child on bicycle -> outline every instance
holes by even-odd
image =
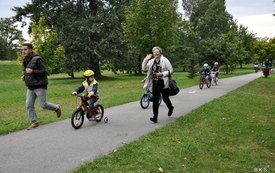
[[[207,63],[203,64],[203,66],[204,68],[197,73],[201,73],[199,74],[203,75],[203,77],[209,78],[210,72],[211,72],[209,68],[208,69],[208,64]]]
[[[95,112],[94,108],[94,104],[99,98],[99,94],[98,83],[94,77],[94,72],[91,70],[86,70],[83,74],[83,76],[87,79],[81,83],[83,84],[77,88],[72,94],[73,95],[75,95],[81,93],[85,90],[87,93],[86,97],[89,102],[89,108],[92,115],[89,115],[91,119],[95,119],[96,112]]]
[[[215,72],[215,75],[218,80],[219,69],[219,65],[218,67],[219,63],[217,62],[215,62],[213,68],[212,67],[211,71]]]

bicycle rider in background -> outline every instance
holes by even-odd
[[[219,63],[217,62],[215,62],[213,68],[210,70],[215,72],[216,79],[218,80],[219,70],[219,65],[218,67]]]
[[[72,95],[76,95],[83,92],[85,90],[87,93],[86,97],[89,102],[89,107],[90,111],[92,114],[90,118],[89,119],[91,118],[92,120],[95,119],[96,112],[95,112],[94,108],[94,104],[99,98],[99,94],[98,83],[94,77],[94,72],[91,70],[86,70],[83,74],[83,76],[87,79],[81,83],[83,84],[77,88],[72,94]]]
[[[204,75],[202,76],[210,80],[210,74],[211,72],[209,68],[208,69],[208,64],[206,63],[204,64],[203,65],[203,69],[198,72],[199,73],[202,75]]]

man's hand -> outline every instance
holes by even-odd
[[[22,76],[21,79],[21,81],[25,81],[25,76]]]
[[[26,73],[33,73],[33,70],[31,68],[27,68],[25,69]]]

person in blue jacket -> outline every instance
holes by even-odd
[[[86,96],[89,101],[89,108],[92,115],[88,115],[89,120],[94,120],[95,118],[96,113],[94,109],[94,104],[99,98],[99,94],[98,83],[94,77],[94,73],[95,74],[92,70],[86,70],[83,74],[83,76],[87,79],[81,83],[83,84],[77,88],[72,94],[73,95],[75,95],[84,92],[82,91],[86,91],[87,92],[87,96]]]
[[[203,65],[203,69],[199,71],[199,73],[203,73],[204,72],[206,74],[210,74],[211,71],[210,70],[208,67],[208,64],[206,63],[204,64]]]
[[[208,67],[208,64],[206,63],[204,64],[203,65],[203,69],[198,72],[199,73],[203,75],[204,75],[204,76],[209,78],[211,71]]]

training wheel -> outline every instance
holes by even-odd
[[[108,117],[105,117],[104,120],[105,123],[109,122],[108,121]]]

